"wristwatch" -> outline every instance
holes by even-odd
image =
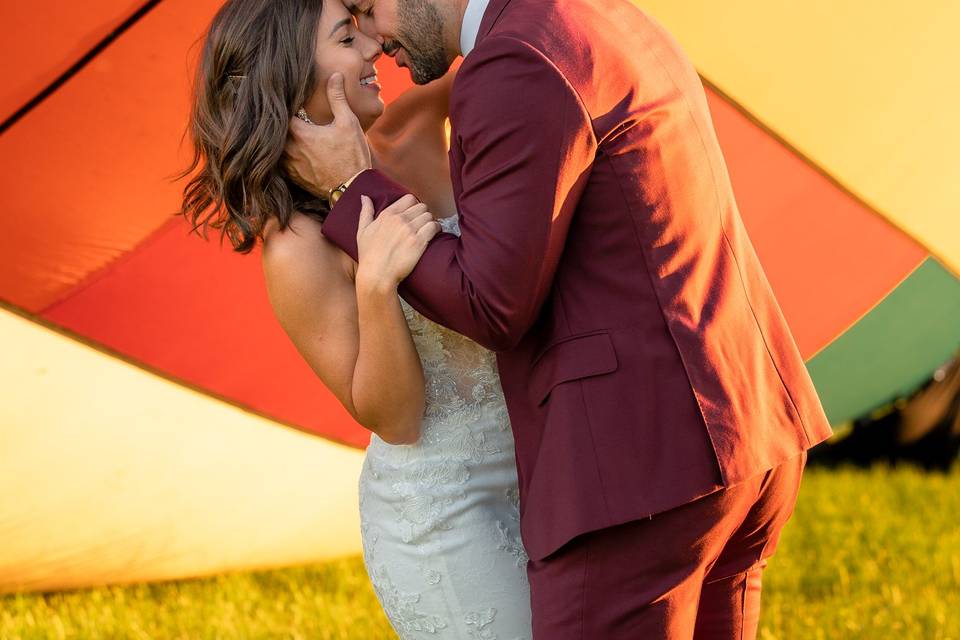
[[[348,189],[350,185],[364,170],[361,171],[328,192],[328,200],[330,208],[334,206],[343,194]]]

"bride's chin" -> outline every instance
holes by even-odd
[[[362,129],[366,132],[383,114],[385,109],[385,105],[381,100],[378,106],[371,109],[358,118],[360,121]]]

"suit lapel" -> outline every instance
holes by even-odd
[[[476,42],[474,47],[478,46],[483,39],[492,29],[501,14],[506,7],[513,0],[491,0],[487,7],[481,22]]]

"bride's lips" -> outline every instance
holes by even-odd
[[[361,78],[361,87],[364,89],[368,89],[372,90],[376,92],[380,92],[382,88],[378,81],[377,74],[375,71],[373,73],[368,75]]]

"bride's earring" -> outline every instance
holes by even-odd
[[[300,118],[300,119],[309,124],[314,124],[307,114],[304,108],[300,108],[296,113],[296,117]]]

